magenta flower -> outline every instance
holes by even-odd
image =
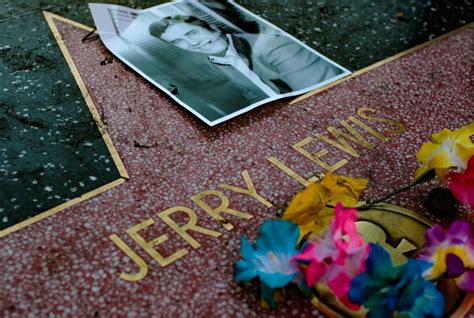
[[[469,160],[467,165],[467,169],[462,173],[453,172],[449,172],[450,186],[451,191],[458,201],[464,204],[467,204],[474,208],[474,155]]]
[[[467,222],[456,220],[452,224],[447,230],[436,224],[426,232],[426,242],[418,259],[426,260],[434,265],[424,274],[430,279],[435,279],[445,274],[449,278],[456,279],[457,285],[462,289],[468,291],[474,291],[474,239],[471,227]]]
[[[335,217],[331,222],[328,230],[323,237],[312,238],[304,250],[293,258],[301,263],[306,264],[305,275],[307,285],[311,286],[317,283],[325,283],[341,302],[351,309],[356,310],[361,306],[352,303],[348,297],[351,281],[358,274],[365,271],[365,262],[368,257],[370,250],[369,244],[365,243],[357,232],[355,223],[357,218],[357,209],[343,209],[342,204],[337,203],[335,209]]]

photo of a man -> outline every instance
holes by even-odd
[[[176,16],[164,18],[151,24],[149,28],[150,34],[182,49],[209,55],[210,62],[219,65],[228,65],[234,67],[246,76],[270,96],[287,93],[305,88],[310,84],[322,82],[338,74],[340,70],[286,36],[278,35],[241,33],[237,34],[224,34],[217,28],[200,19],[189,16]]]
[[[157,6],[146,10],[130,12],[128,8],[106,5],[91,4],[92,12],[103,41],[112,52],[194,114],[211,126],[229,119],[270,101],[307,92],[349,74],[347,70],[341,67],[269,23],[231,2],[220,5],[218,13],[207,3],[196,1],[182,1]],[[125,13],[116,14],[117,10],[128,12],[133,16],[127,27],[115,28],[116,36],[112,36],[110,25],[126,25],[123,20]],[[110,21],[108,25],[103,21],[105,8],[107,8]],[[232,13],[232,21],[223,17],[222,11]],[[127,42],[127,49],[118,49],[120,41]],[[253,25],[250,33],[243,25]],[[154,66],[157,71],[150,71]],[[140,54],[142,59],[136,58]]]

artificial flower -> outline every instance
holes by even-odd
[[[457,130],[452,131],[446,128],[432,136],[432,141],[424,143],[417,154],[417,159],[422,163],[415,174],[415,181],[424,176],[430,170],[435,169],[437,175],[440,181],[444,182],[449,169],[456,167],[462,170],[466,169],[469,158],[474,155],[474,145],[470,138],[474,133],[474,122]]]
[[[357,209],[343,209],[342,204],[337,203],[334,211],[335,217],[331,222],[328,230],[322,238],[318,237],[310,237],[310,241],[301,253],[295,256],[294,259],[303,263],[308,266],[304,269],[307,285],[311,286],[317,283],[325,283],[333,293],[337,296],[339,300],[349,308],[356,310],[360,307],[355,305],[349,301],[348,294],[352,278],[365,270],[365,262],[369,254],[370,248],[369,244],[365,243],[359,235],[355,224],[357,217]]]
[[[327,216],[320,213],[321,211],[329,200],[329,192],[319,183],[313,183],[315,182],[309,184],[304,191],[296,195],[282,216],[283,219],[292,221],[294,223],[300,225],[304,225],[316,222],[326,223]],[[332,218],[332,212],[328,217]],[[328,219],[327,223],[329,223]]]
[[[468,160],[467,168],[464,173],[449,172],[449,183],[451,191],[458,201],[463,204],[467,204],[474,208],[474,156]]]
[[[302,192],[296,195],[283,215],[283,219],[291,221],[300,226],[300,240],[310,232],[321,235],[327,230],[329,223],[334,216],[333,209],[325,206],[334,204],[340,202],[347,206],[354,206],[358,201],[360,195],[368,183],[368,180],[341,176],[335,176],[328,172],[320,183],[312,183]]]
[[[425,276],[431,279],[435,279],[444,274],[449,278],[454,278],[460,288],[467,291],[474,291],[474,239],[471,227],[467,222],[456,220],[452,224],[447,230],[436,224],[425,233],[426,240],[419,257],[419,259],[433,263],[433,266],[425,272]]]
[[[335,176],[328,172],[321,181],[321,185],[330,192],[330,197],[329,204],[334,204],[340,202],[344,205],[350,207],[356,205],[360,196],[362,192],[366,187],[368,183],[368,179],[355,178],[344,176]]]
[[[260,281],[262,297],[270,306],[274,307],[274,289],[281,288],[292,282],[299,284],[303,283],[303,277],[298,265],[290,261],[294,255],[298,253],[297,245],[299,234],[298,226],[288,221],[282,220],[271,220],[265,222],[261,228],[255,246],[252,246],[244,236],[241,237],[241,252],[243,259],[237,262],[234,269],[234,277],[237,282],[247,282],[258,277]]]
[[[427,262],[419,260],[409,259],[408,262],[400,266],[394,267],[388,252],[378,245],[371,244],[369,257],[366,263],[366,272],[361,273],[352,280],[351,286],[349,292],[349,298],[354,303],[362,305],[369,310],[367,317],[393,317],[393,315],[411,317],[424,317],[428,316],[441,317],[444,310],[444,298],[432,282],[425,279],[422,274],[431,265]]]

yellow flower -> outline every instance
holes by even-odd
[[[435,169],[437,175],[441,182],[444,182],[449,169],[455,167],[462,169],[466,169],[469,158],[474,155],[474,145],[470,138],[474,133],[474,122],[457,130],[453,131],[445,129],[431,136],[433,141],[424,143],[417,154],[417,159],[422,163],[415,174],[415,180],[419,179],[432,169]]]
[[[283,219],[290,220],[294,223],[299,224],[305,224],[310,222],[314,220],[317,216],[320,210],[324,208],[326,204],[329,200],[329,193],[323,188],[321,184],[315,183],[310,183],[304,191],[296,195],[288,207],[283,216]]]
[[[368,183],[368,180],[341,176],[334,176],[330,173],[327,173],[320,183],[310,183],[304,191],[296,195],[283,215],[283,219],[292,221],[294,223],[299,225],[300,231],[299,241],[309,233],[321,235],[325,232],[334,215],[333,209],[325,206],[328,204],[334,206],[336,202],[340,202],[345,206],[354,206],[358,201],[360,195]]]
[[[446,248],[441,247],[437,249],[432,258],[433,265],[425,274],[427,278],[432,280],[437,278],[444,274],[447,270],[447,266],[446,259],[448,254],[453,254],[457,256],[463,263],[466,269],[474,268],[474,261],[472,258],[472,253],[470,254],[466,246],[458,245],[452,245]]]
[[[351,207],[356,205],[360,196],[360,195],[367,185],[368,180],[342,176],[334,176],[331,174],[329,172],[321,182],[321,185],[330,192],[330,199],[328,203],[333,206],[338,202],[340,202],[346,207]]]

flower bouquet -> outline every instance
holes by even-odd
[[[263,306],[275,307],[277,302],[282,300],[283,288],[291,283],[297,284],[304,295],[322,312],[330,316],[405,317],[440,317],[445,315],[462,316],[470,310],[473,301],[474,281],[474,238],[471,221],[454,220],[444,228],[411,211],[382,202],[392,195],[397,194],[437,176],[441,183],[448,183],[454,200],[472,208],[474,204],[474,145],[470,137],[474,134],[474,123],[454,131],[444,130],[432,136],[432,141],[423,145],[417,155],[421,164],[411,184],[395,191],[390,195],[380,199],[359,202],[359,197],[369,181],[362,179],[326,174],[320,182],[311,183],[302,193],[297,194],[288,207],[280,220],[269,220],[262,225],[257,241],[253,246],[244,236],[241,240],[242,259],[235,264],[235,281],[246,282],[259,279]],[[472,211],[466,218],[472,218]]]

